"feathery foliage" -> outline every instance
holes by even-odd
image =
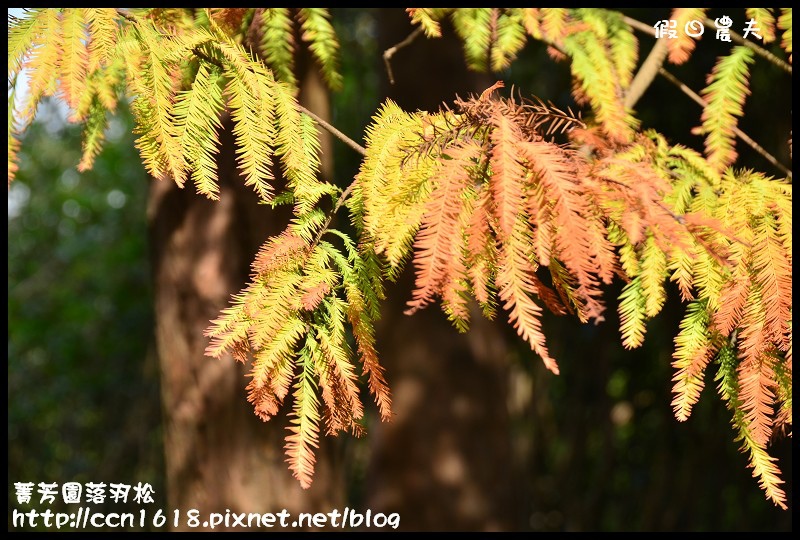
[[[753,51],[745,46],[738,46],[733,48],[730,55],[719,59],[709,76],[708,85],[702,92],[708,103],[702,114],[703,123],[701,133],[706,134],[706,150],[710,164],[720,170],[733,163],[737,156],[734,146],[734,129],[737,124],[737,117],[742,116],[745,99],[749,93],[748,84],[748,64],[753,63]]]
[[[247,398],[264,421],[278,414],[289,396],[291,421],[285,447],[290,470],[305,488],[312,483],[319,432],[363,434],[365,409],[359,392],[363,381],[373,395],[382,421],[391,417],[391,397],[374,338],[385,279],[395,280],[409,260],[415,269],[415,287],[406,312],[411,314],[437,301],[459,332],[468,330],[473,299],[490,319],[503,309],[511,325],[554,374],[560,369],[547,348],[543,310],[597,323],[604,319],[603,288],[619,278],[625,282],[618,304],[622,345],[631,349],[644,343],[648,321],[659,314],[666,301],[666,282],[674,281],[687,308],[673,350],[673,406],[677,420],[686,420],[702,392],[707,366],[716,362],[719,393],[731,411],[733,426],[766,497],[786,508],[778,466],[768,452],[769,441],[792,424],[792,190],[790,181],[735,167],[734,133],[748,92],[749,67],[756,59],[750,47],[736,46],[708,75],[701,131],[705,136],[705,155],[640,128],[634,113],[623,105],[638,64],[638,40],[620,12],[593,8],[408,8],[409,17],[429,38],[439,37],[446,16],[463,42],[466,62],[472,69],[502,71],[516,58],[529,36],[547,44],[552,56],[570,61],[575,101],[590,108],[588,120],[539,100],[500,96],[501,83],[433,112],[406,112],[389,99],[377,110],[365,134],[365,154],[353,183],[345,192],[321,178],[318,124],[297,105],[296,49],[305,45],[331,88],[339,87],[338,42],[325,8],[114,9],[110,8],[30,9],[20,18],[9,16],[9,185],[13,178],[19,139],[45,96],[61,99],[85,132],[80,170],[89,169],[102,146],[107,118],[123,95],[132,99],[139,153],[150,175],[183,185],[190,179],[199,193],[219,198],[217,159],[221,130],[230,124],[241,178],[265,203],[293,202],[293,218],[282,233],[266,240],[252,264],[251,280],[209,326],[207,355],[251,363]],[[791,62],[791,10],[748,9],[768,37],[778,39]],[[334,229],[322,208],[324,198],[349,212],[354,235]],[[683,38],[668,42],[670,62],[689,61],[695,42]],[[675,9],[677,24],[705,17],[705,9]],[[277,174],[285,179],[286,193],[274,194]],[[28,80],[23,102],[16,101],[22,79]]]
[[[781,13],[776,24],[783,32],[781,42],[781,46],[788,55],[789,62],[792,62],[792,8],[781,8]]]
[[[638,45],[632,30],[618,12],[595,8],[566,9],[556,8],[462,8],[458,9],[408,9],[412,23],[419,23],[428,37],[438,37],[441,32],[438,22],[449,15],[456,32],[463,42],[466,59],[470,68],[480,71],[501,71],[511,63],[525,44],[527,36],[546,42],[558,57],[569,56],[575,82],[574,91],[577,101],[591,105],[599,123],[609,136],[628,141],[637,122],[624,105],[624,91],[631,82],[637,61]]]
[[[759,29],[759,35],[761,35],[763,43],[767,44],[775,40],[776,35],[775,30],[776,21],[771,9],[769,8],[746,8],[746,15],[749,20],[755,21],[755,27]]]
[[[669,19],[676,21],[676,37],[667,39],[668,54],[668,58],[671,63],[678,65],[687,62],[690,58],[696,46],[697,40],[702,39],[702,36],[696,39],[686,32],[687,24],[698,24],[691,21],[699,21],[701,26],[706,14],[708,8],[675,8],[671,13]],[[694,34],[698,33],[698,29],[690,27]]]

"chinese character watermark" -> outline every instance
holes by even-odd
[[[660,20],[654,25],[655,31],[655,37],[658,38],[666,37],[670,39],[673,39],[677,38],[677,29],[676,31],[677,23],[675,20]]]
[[[702,36],[704,32],[705,28],[703,22],[698,20],[690,20],[685,24],[684,29],[685,34],[690,37],[694,38],[698,38]]]
[[[57,491],[58,483],[48,483],[40,482],[38,485],[39,489],[37,491],[41,496],[40,500],[40,504],[44,504],[46,502],[53,503],[55,502],[55,498],[58,492]]]
[[[127,499],[131,486],[127,484],[111,483],[110,486],[110,491],[109,495],[115,503],[123,502],[127,502]]]
[[[715,19],[714,23],[717,29],[716,34],[716,38],[721,41],[731,42],[730,29],[733,23],[732,19],[727,16],[723,16],[723,17]]]
[[[657,39],[663,38],[674,39],[678,38],[677,20],[665,19],[657,21],[653,26],[655,30],[654,34]],[[731,31],[734,21],[726,15],[721,16],[713,21],[716,29],[716,39],[720,41],[731,42],[732,40]],[[692,38],[699,38],[703,35],[705,28],[704,22],[700,20],[694,19],[686,22],[683,29],[685,35]],[[752,35],[755,39],[763,40],[763,37],[758,33],[760,30],[755,19],[751,19],[747,21],[742,33],[742,38],[745,39]]]
[[[135,493],[134,500],[137,503],[142,504],[149,503],[153,503],[154,501],[153,497],[154,491],[153,487],[148,483],[143,484],[140,482],[133,488]]]
[[[30,503],[34,484],[33,482],[15,482],[15,489],[17,500],[19,504],[25,504]]]
[[[67,482],[62,485],[62,498],[65,503],[80,503],[83,486],[77,482]]]
[[[85,485],[86,490],[85,495],[87,503],[102,504],[105,500],[106,495],[105,493],[106,483],[94,483],[90,482]]]
[[[743,31],[743,38],[747,38],[751,34],[759,40],[763,40],[763,37],[757,33],[760,29],[756,26],[756,22],[754,19],[750,19],[747,24]]]

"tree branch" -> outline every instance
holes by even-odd
[[[402,41],[383,52],[383,59],[385,63],[390,84],[394,84],[395,82],[390,62],[390,60],[395,53],[400,49],[405,47],[412,43],[423,31],[422,27],[420,25]]]
[[[118,8],[116,10],[117,14],[121,16],[127,20],[133,23],[137,23],[138,22],[134,16],[130,14],[127,10]]]
[[[667,55],[668,49],[666,40],[657,40],[646,59],[642,65],[631,83],[625,96],[624,105],[627,108],[633,108],[637,102],[645,92],[655,78]]]
[[[790,74],[792,74],[792,66],[765,49],[750,41],[745,39],[740,35],[734,31],[730,31],[731,38],[734,42],[752,49],[754,52]],[[623,20],[628,24],[634,28],[653,37],[656,35],[654,28],[628,16],[623,16]],[[705,18],[703,22],[705,27],[716,31],[716,27],[711,19]]]
[[[792,75],[792,66],[758,45],[744,38],[734,31],[730,30],[729,33],[733,41],[739,44],[747,47],[770,62]],[[706,28],[716,31],[717,29],[713,21],[706,17],[703,22]]]
[[[790,180],[792,177],[792,171],[779,162],[779,161],[739,128],[735,126],[733,130],[738,137],[785,174]],[[659,73],[683,92],[699,105],[704,108],[707,106],[707,102],[699,95],[673,75],[661,67]]]
[[[632,27],[644,33],[646,33],[654,37],[657,35],[653,27],[639,21],[628,16],[623,16],[623,21]]]
[[[308,115],[318,123],[326,130],[363,156],[366,156],[366,149],[360,145],[329,123],[317,115],[298,103],[297,108],[302,112]]]

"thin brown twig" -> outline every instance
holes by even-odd
[[[792,171],[782,164],[771,154],[762,147],[749,136],[737,127],[734,127],[734,132],[741,140],[747,144],[785,174],[790,179],[792,179]],[[707,102],[699,95],[660,65],[657,73],[665,78],[677,87],[699,105],[704,108],[707,106]],[[642,32],[655,37],[655,29],[637,20],[627,16],[622,17],[626,23]],[[761,48],[745,40],[742,40],[751,45],[756,50]],[[713,28],[713,22],[707,19],[711,24]],[[732,38],[735,33],[731,32]]]
[[[323,128],[357,152],[363,156],[366,156],[366,149],[325,120],[302,105],[296,102],[296,108],[301,112],[309,116]],[[355,178],[346,189],[342,193],[320,229],[311,245],[316,245],[330,224],[333,218],[349,197],[356,184]],[[219,67],[222,67],[222,63],[215,59],[210,57],[197,48],[193,48],[193,53],[199,57]]]
[[[395,45],[384,51],[383,55],[383,59],[385,63],[390,84],[396,84],[391,66],[390,60],[395,53],[400,49],[409,45],[423,32],[423,28],[420,26],[413,31],[403,40]]]
[[[298,103],[297,108],[302,112],[309,116],[322,126],[326,130],[363,156],[367,155],[364,147],[363,147],[329,123],[308,109]]]
[[[779,67],[791,75],[792,73],[792,68],[789,64],[753,42],[746,39],[734,31],[729,29],[730,36],[734,42],[747,47],[773,64]],[[709,18],[705,18],[703,22],[705,27],[711,30],[717,31],[715,23]]]
[[[632,27],[644,33],[646,33],[654,37],[656,36],[655,28],[630,17],[628,16],[623,16],[623,21]]]
[[[345,203],[347,199],[356,185],[357,179],[354,179],[342,193],[333,208],[327,216],[325,221],[320,228],[310,246],[316,246],[330,225],[334,217]]]
[[[744,38],[734,31],[729,31],[730,35],[733,41],[752,49],[754,52],[790,74],[792,74],[792,67],[784,61],[758,45]],[[623,16],[623,20],[629,25],[642,32],[655,37],[656,33],[654,28],[628,16]],[[716,31],[716,27],[713,21],[706,17],[703,22],[705,27]]]
[[[658,74],[658,70],[662,65],[668,53],[668,46],[666,40],[657,40],[653,47],[632,81],[625,96],[624,105],[627,108],[633,108]]]
[[[117,14],[129,21],[135,23],[137,22],[136,18],[127,11],[128,10],[117,8],[116,10]]]

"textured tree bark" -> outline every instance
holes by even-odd
[[[460,336],[435,304],[409,317],[402,314],[414,280],[410,262],[399,284],[388,284],[388,296],[378,334],[378,345],[393,394],[395,416],[391,422],[372,426],[368,436],[372,445],[365,504],[374,511],[400,513],[402,530],[508,530],[517,528],[518,513],[515,497],[518,476],[514,469],[508,411],[506,405],[509,347],[504,329],[474,312],[469,333]],[[480,92],[495,82],[487,76],[466,71],[462,48],[450,28],[445,28],[442,39],[429,40],[422,36],[393,55],[392,64],[396,85],[387,87],[382,92],[407,110],[435,110],[443,100]],[[378,11],[380,52],[402,41],[413,30],[403,9],[382,9]]]
[[[196,508],[205,517],[211,512],[278,512],[285,508],[291,513],[324,511],[343,506],[344,483],[333,463],[333,440],[323,438],[317,457],[317,470],[312,487],[304,492],[290,473],[284,459],[285,413],[265,424],[259,420],[246,400],[247,367],[234,362],[230,357],[216,360],[203,355],[208,341],[202,332],[245,284],[249,274],[249,266],[260,244],[286,225],[289,216],[258,204],[258,197],[237,174],[230,125],[227,121],[218,162],[221,192],[219,202],[200,197],[190,185],[181,190],[171,181],[153,181],[148,211],[155,294],[156,336],[161,375],[168,506],[183,512]],[[325,118],[329,115],[326,92],[312,69],[301,79],[303,104]],[[183,519],[179,530],[187,528]]]

